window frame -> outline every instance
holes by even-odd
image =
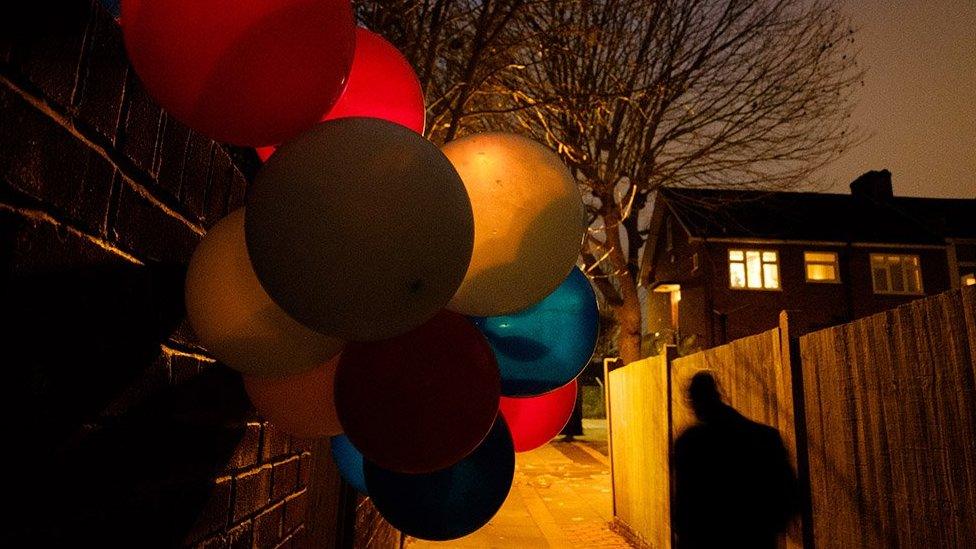
[[[803,254],[805,282],[815,284],[842,284],[839,262],[839,255],[837,251],[821,250],[804,250]],[[812,264],[815,265],[831,265],[834,269],[834,279],[810,279],[807,266]],[[833,256],[833,262],[829,263],[824,261],[811,261],[807,259],[807,254],[829,254]]]
[[[783,291],[780,264],[781,255],[779,249],[761,248],[746,248],[728,248],[726,255],[726,263],[728,270],[727,282],[729,289],[740,291],[764,291],[779,292]],[[749,273],[748,269],[747,256],[749,252],[755,252],[759,254],[760,262],[759,275],[762,287],[748,287],[748,280]],[[731,267],[733,263],[742,264],[745,276],[745,286],[739,287],[732,285]],[[774,265],[776,269],[776,287],[766,287],[765,265]],[[775,254],[775,260],[771,262],[764,261],[763,257],[767,253],[771,253]],[[741,252],[743,260],[733,260],[730,255],[734,252]]]
[[[877,295],[912,296],[918,296],[925,295],[924,282],[924,278],[922,273],[921,260],[919,254],[907,254],[880,252],[878,253],[869,253],[869,263],[870,275],[872,283],[873,293]],[[892,289],[892,273],[887,259],[893,257],[898,257],[900,262],[907,258],[914,258],[918,275],[918,291],[897,291]],[[881,258],[885,264],[886,280],[888,289],[884,290],[879,290],[875,279],[875,258]],[[903,268],[903,283],[906,279],[904,273],[909,272]]]

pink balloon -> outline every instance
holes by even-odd
[[[356,32],[356,48],[348,82],[342,94],[334,106],[322,117],[322,121],[350,117],[367,117],[384,119],[404,126],[422,135],[425,127],[425,108],[423,94],[420,83],[410,64],[394,46],[377,34],[359,27]],[[276,147],[261,147],[256,150],[262,160],[266,160],[274,151]]]
[[[575,406],[578,384],[576,378],[569,383],[548,393],[531,397],[500,397],[500,410],[511,430],[516,452],[525,452],[544,445],[558,434],[566,424]]]

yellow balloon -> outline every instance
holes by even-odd
[[[576,182],[559,157],[549,149],[534,141],[514,134],[502,133],[484,133],[468,136],[446,144],[441,148],[462,178],[472,204],[475,227],[475,238],[472,258],[464,280],[447,308],[467,315],[490,316],[513,313],[533,305],[555,290],[566,277],[577,261],[584,232],[584,210]]]
[[[218,360],[243,373],[258,376],[281,376],[306,371],[321,365],[340,352],[344,341],[317,333],[294,320],[272,301],[260,284],[249,261],[244,239],[244,208],[233,212],[213,227],[199,244],[191,259],[186,280],[185,297],[188,320],[202,343]]]

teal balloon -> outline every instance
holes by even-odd
[[[557,289],[534,306],[514,314],[486,317],[473,317],[472,321],[480,328],[494,350],[501,374],[502,395],[510,397],[535,396],[549,392],[565,385],[578,376],[588,363],[594,351],[599,331],[599,312],[595,294],[589,281],[579,268],[575,267]]]
[[[499,414],[491,431],[474,451],[455,465],[431,473],[413,474],[388,471],[366,460],[364,467],[366,480],[372,502],[380,513],[393,527],[410,536],[425,540],[442,541],[460,538],[473,532],[485,525],[497,512],[504,502],[512,486],[515,464],[515,450],[510,432],[503,418]]]
[[[352,444],[344,433],[330,438],[330,443],[332,456],[342,479],[363,495],[369,495],[367,490],[364,473],[364,468],[363,455]]]

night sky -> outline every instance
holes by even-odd
[[[869,71],[860,92],[853,122],[868,136],[868,140],[822,171],[819,180],[830,185],[831,192],[848,192],[848,183],[866,170],[887,168],[891,170],[895,195],[976,198],[976,0],[842,0],[841,4],[859,30],[855,44],[861,48],[859,63]]]

